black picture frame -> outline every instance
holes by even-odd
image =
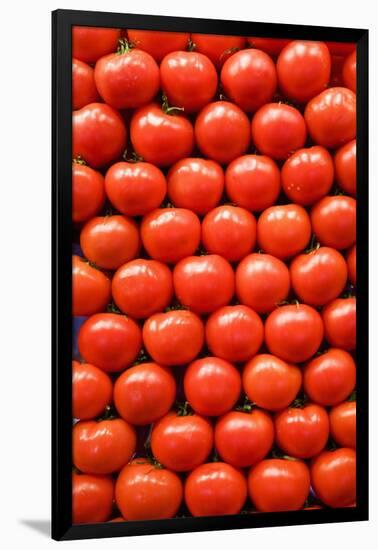
[[[111,537],[165,533],[344,522],[368,520],[368,247],[368,29],[357,29],[218,20],[67,10],[57,10],[52,13],[52,226],[52,453],[52,537],[57,540]],[[165,520],[79,525],[72,525],[71,514],[71,341],[72,337],[71,314],[71,47],[71,29],[73,25],[179,31],[202,33],[320,40],[357,43],[357,179],[358,183],[357,236],[357,267],[359,283],[357,290],[357,384],[358,388],[357,409],[357,504],[355,508],[302,510],[294,512],[247,514],[219,517],[177,518]]]

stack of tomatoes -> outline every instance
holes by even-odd
[[[79,523],[200,516],[354,506],[356,497],[356,408],[355,404],[356,262],[356,57],[354,45],[345,44],[130,30],[78,27],[73,29],[73,218],[74,224],[73,313],[78,331],[73,366],[73,521]]]

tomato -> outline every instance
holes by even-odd
[[[167,187],[165,177],[161,170],[152,164],[141,162],[133,163],[119,162],[112,165],[107,172],[105,178],[105,188],[107,196],[114,207],[126,216],[140,216],[146,214],[159,206],[165,197]]]
[[[293,260],[290,266],[290,272],[292,287],[295,293],[300,300],[305,303],[314,306],[321,306],[336,298],[343,290],[347,281],[347,266],[344,258],[336,249],[325,247],[321,247],[306,254],[300,254]]]
[[[336,153],[334,158],[335,166],[335,176],[338,184],[344,192],[354,197],[356,196],[356,186],[357,182],[356,173],[356,140],[353,140],[342,146]]]
[[[227,164],[245,152],[249,146],[250,140],[249,120],[246,114],[237,106],[229,102],[223,101],[219,101],[210,103],[203,108],[198,115],[195,124],[195,136],[196,142],[202,154],[207,157],[222,164]]]
[[[356,245],[354,245],[347,253],[346,258],[348,270],[348,277],[350,281],[353,285],[356,285]]]
[[[174,412],[170,412],[156,423],[153,427],[151,435],[151,447],[153,454],[159,462],[171,470],[179,472],[188,471],[192,470],[201,464],[205,462],[210,453],[213,443],[213,431],[210,422],[206,419],[196,414],[187,416],[180,416]]]
[[[221,199],[224,185],[224,175],[221,166],[217,163],[210,160],[199,158],[187,158],[180,161],[170,168],[167,176],[168,194],[170,199],[176,207],[187,208],[195,213],[199,215],[204,215],[212,209],[217,206]]]
[[[349,54],[344,63],[342,73],[343,81],[345,86],[351,90],[356,93],[356,50]]]
[[[327,86],[330,78],[331,70],[331,57],[328,48],[323,42],[319,42],[304,40],[294,40],[284,47],[279,56],[277,62],[277,72],[279,87],[284,95],[294,100],[301,102],[306,102],[324,90]]]
[[[173,286],[171,270],[164,264],[154,260],[140,259],[136,259],[121,266],[116,272],[112,281],[112,290],[113,298],[120,310],[134,318],[140,319],[144,319],[157,312],[165,309],[170,302],[173,296]]]
[[[302,381],[302,376],[301,371],[297,366],[289,364],[272,355],[264,354],[260,354],[252,358],[245,366],[242,379],[243,383],[243,388],[248,398],[258,406],[269,411],[278,411],[288,406],[296,397],[300,389]]]
[[[247,112],[253,112],[272,99],[277,87],[277,78],[275,65],[271,58],[263,51],[256,49],[246,49],[233,54],[224,64],[221,73],[221,82],[226,95],[242,109]]]
[[[99,103],[92,103],[73,113],[72,128],[73,156],[75,158],[79,156],[85,160],[91,167],[96,168],[104,167],[121,156],[126,146],[127,134],[125,123],[118,111],[105,104]]]
[[[252,358],[258,351],[263,343],[264,333],[264,329],[263,324],[259,316],[253,310],[246,306],[242,305],[236,305],[222,307],[210,315],[206,323],[206,341],[208,347],[214,355],[231,362],[243,362]]]
[[[343,56],[349,55],[351,53],[356,50],[356,44],[354,43],[340,42],[331,42],[327,41],[329,42],[325,42],[328,48],[332,55]]]
[[[92,474],[108,474],[119,471],[130,459],[135,451],[136,443],[136,436],[134,428],[122,419],[111,419],[113,420],[89,421],[79,421],[73,428],[72,444],[73,448],[73,462],[76,468],[85,473]]]
[[[313,308],[305,304],[297,304],[295,305],[286,305],[278,308],[271,313],[267,319],[265,325],[265,341],[268,348],[271,353],[286,361],[297,363],[302,362],[307,360],[315,354],[319,348],[323,338],[324,329],[322,319],[319,313]]]
[[[178,51],[166,55],[160,65],[161,85],[167,97],[170,104],[184,109],[185,112],[190,113],[197,112],[212,100],[217,90],[218,78],[216,70],[213,64],[205,55],[196,52]]]
[[[247,483],[242,473],[230,465],[221,462],[202,464],[190,473],[185,483],[185,501],[190,513],[194,516],[215,516],[231,514],[238,514],[242,508],[247,498]]]
[[[152,211],[144,217],[141,226],[141,236],[144,247],[150,257],[156,260],[167,263],[176,263],[183,258],[191,255],[195,252],[199,245],[201,236],[201,224],[198,218],[191,210],[180,208],[161,208]]]
[[[72,167],[72,218],[75,223],[84,222],[96,215],[102,208],[105,201],[104,180],[103,175],[87,166],[73,162]]]
[[[356,199],[345,196],[327,196],[314,205],[311,211],[311,221],[313,230],[316,236],[322,245],[328,246],[339,250],[347,248],[353,245],[356,240]]]
[[[229,303],[234,293],[234,273],[231,266],[225,259],[218,255],[209,255],[207,256],[190,256],[183,259],[175,266],[173,273],[173,278],[175,293],[180,303],[196,312],[200,314],[209,313]]]
[[[262,50],[270,55],[274,56],[278,55],[285,46],[290,43],[290,39],[276,39],[272,38],[252,37],[247,37],[247,41],[249,45],[255,48]]]
[[[306,211],[302,206],[293,204],[271,206],[260,215],[257,225],[257,238],[259,246],[267,253],[283,260],[295,255],[302,251],[309,242],[311,234],[311,226],[310,219]]]
[[[114,490],[113,479],[109,476],[100,476],[76,474],[72,474],[72,520],[73,524],[91,523],[104,522],[108,520],[112,512]]]
[[[142,345],[142,337],[140,328],[134,320],[125,316],[114,313],[103,313],[92,316],[84,322],[79,331],[78,338],[78,346],[80,354],[86,361],[95,365],[107,372],[118,372],[123,370],[132,364],[138,356]]]
[[[170,409],[174,402],[176,394],[176,385],[175,380],[171,372],[167,369],[155,363],[143,363],[128,369],[120,375],[115,384],[114,389],[114,401],[116,409],[122,418],[133,425],[145,425],[154,422],[169,412]]]
[[[87,222],[83,228],[80,235],[80,244],[83,252],[87,259],[101,268],[111,270],[115,270],[124,263],[136,257],[140,248],[140,240],[138,226],[134,220],[120,215],[115,215],[111,216],[96,217]]]
[[[245,46],[245,38],[240,36],[204,34],[200,34],[192,33],[191,38],[195,46],[195,50],[207,56],[219,70],[226,60],[237,51],[243,49]]]
[[[356,448],[356,401],[347,401],[332,408],[329,414],[330,428],[331,434],[335,441],[342,447]]]
[[[105,310],[111,298],[111,285],[110,281],[106,275],[97,269],[89,265],[89,263],[81,257],[74,255],[72,258],[72,314],[75,316],[88,316]]]
[[[145,30],[128,29],[127,33],[130,41],[135,47],[147,52],[159,63],[168,53],[180,50],[186,50],[187,45],[190,38],[190,33],[169,32]]]
[[[88,420],[96,417],[100,415],[110,403],[112,399],[113,387],[110,377],[97,367],[90,364],[84,364],[74,361],[72,365],[72,416],[77,419]]]
[[[216,424],[214,436],[216,449],[223,460],[235,467],[245,467],[250,466],[259,462],[268,454],[272,447],[274,439],[274,425],[268,413],[255,409],[250,412],[232,411],[219,418]]]
[[[325,451],[315,458],[311,466],[311,483],[317,497],[325,504],[333,508],[344,507],[353,504],[356,499],[356,454],[355,450],[346,448],[340,448],[333,451]]]
[[[334,87],[325,90],[310,100],[306,107],[304,115],[309,134],[315,143],[330,148],[337,148],[355,138],[356,132],[356,98],[355,93],[346,88],[340,87]]]
[[[252,140],[259,152],[272,158],[278,160],[284,160],[290,156],[294,151],[302,147],[306,140],[306,127],[304,119],[301,113],[294,107],[281,103],[268,103],[263,106],[257,111],[252,120],[251,131],[252,129]]]
[[[344,66],[345,56],[333,55],[331,56],[332,64],[331,71],[331,75],[329,83],[329,87],[336,87],[343,86],[342,74],[343,64]]]
[[[181,114],[177,114],[173,111],[164,111],[161,106],[155,103],[151,103],[135,111],[131,120],[130,131],[131,141],[136,153],[142,157],[146,161],[161,167],[169,166],[181,159],[190,155],[194,146],[194,134],[192,124],[186,117]]]
[[[165,313],[158,313],[150,317],[145,323],[143,329],[143,340],[148,352],[157,363],[170,366],[187,364],[194,359],[202,349],[204,341],[204,327],[202,321],[197,315],[190,311],[184,310],[172,310]]]
[[[335,348],[330,348],[327,352],[311,360],[305,367],[303,374],[303,381],[304,389],[312,401],[324,406],[333,406],[338,404],[345,400],[351,393],[355,387],[356,377],[356,368],[355,363],[351,355],[343,350]]]
[[[95,84],[93,68],[87,64],[77,59],[72,59],[72,106],[73,110],[78,110],[90,103],[96,102],[100,99]]]
[[[308,468],[304,462],[298,460],[274,459],[268,459],[261,462],[251,469],[248,478],[248,489],[250,498],[259,512],[269,512],[292,511],[302,509],[310,491],[310,474]]]
[[[230,363],[222,359],[215,357],[206,357],[197,360],[190,364],[185,372],[184,381],[184,390],[186,398],[195,412],[201,415],[208,416],[219,416],[229,411],[235,404],[240,396],[241,386],[241,379],[238,370]]]
[[[120,29],[108,28],[87,27],[83,26],[74,26],[72,29],[72,56],[75,58],[87,63],[95,63],[99,58],[116,50],[120,36]]]
[[[328,342],[331,346],[343,349],[348,351],[356,348],[356,297],[344,298],[336,299],[325,306],[322,313],[325,331],[325,336]]]
[[[334,178],[334,170],[332,157],[325,148],[318,146],[314,146],[309,148],[300,149],[285,161],[281,173],[283,190],[289,199],[295,203],[305,206],[312,204],[328,194],[333,184]]]

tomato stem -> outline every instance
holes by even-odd
[[[72,162],[75,164],[82,165],[87,165],[86,161],[79,155],[77,157],[73,158]]]
[[[174,115],[178,113],[176,112],[183,112],[184,108],[182,107],[170,106],[166,94],[162,94],[162,109],[165,114],[170,115]]]
[[[121,38],[120,40],[119,38],[118,45],[119,43],[116,53],[117,55],[121,55],[127,53],[131,51],[133,47],[132,43],[130,42],[125,38]]]

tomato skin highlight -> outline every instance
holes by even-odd
[[[195,46],[195,50],[207,56],[214,64],[219,70],[228,58],[237,51],[243,49],[245,46],[245,38],[240,36],[224,35],[203,34],[191,33],[191,39]]]
[[[85,165],[74,163],[72,165],[72,218],[73,222],[78,223],[85,222],[97,214],[103,207],[105,200],[104,179],[102,174]]]
[[[332,408],[329,414],[330,428],[331,435],[340,447],[356,448],[356,401],[347,401]]]
[[[339,148],[334,156],[335,170],[335,177],[338,184],[342,190],[353,197],[356,197],[356,188],[357,184],[356,169],[356,140],[353,140]]]
[[[72,106],[73,110],[78,110],[90,103],[97,102],[99,99],[99,95],[95,84],[93,67],[77,59],[72,59]]]
[[[326,305],[323,309],[322,314],[325,331],[325,337],[330,345],[348,351],[355,349],[356,345],[356,297],[338,298]]]
[[[100,369],[93,365],[89,364],[84,364],[74,361],[72,365],[72,412],[73,418],[84,420],[92,419],[100,415],[110,403],[112,399],[113,387],[110,377]]]
[[[356,498],[356,452],[352,449],[344,448],[340,448],[333,451],[326,451],[317,456],[313,461],[311,465],[311,483],[316,495],[325,505],[333,508],[349,506],[355,502]]]
[[[327,196],[314,205],[311,211],[311,222],[314,233],[322,245],[341,250],[348,248],[354,244],[356,240],[356,200],[351,197],[338,195],[340,196]]]
[[[72,476],[72,520],[74,524],[92,523],[103,522],[107,521],[112,513],[112,509],[114,490],[113,480],[110,476],[100,475],[96,475],[74,474]]]
[[[88,316],[105,310],[111,296],[111,283],[107,276],[96,268],[92,267],[81,257],[74,255],[72,258],[72,316]]]
[[[74,26],[72,29],[72,56],[81,61],[87,63],[94,63],[101,57],[110,53],[116,50],[121,33],[120,29],[88,27],[80,26]]]
[[[182,50],[186,50],[187,45],[190,37],[189,33],[170,32],[128,29],[127,33],[130,41],[134,46],[148,53],[159,63],[169,53]]]

